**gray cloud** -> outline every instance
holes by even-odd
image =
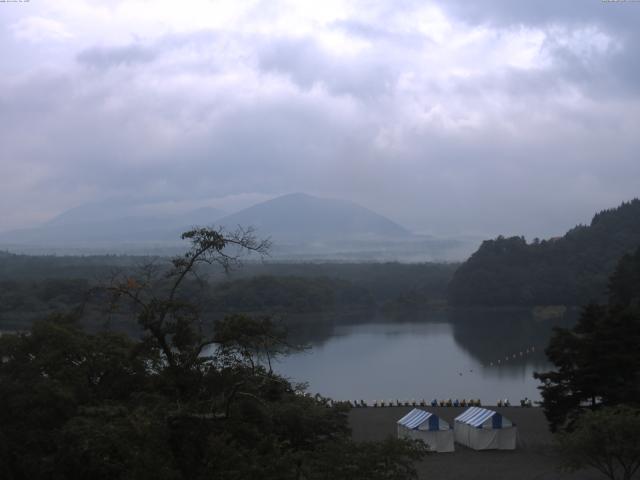
[[[406,49],[411,49],[413,50],[422,48],[426,45],[432,46],[433,42],[428,38],[423,35],[414,32],[398,31],[391,30],[383,24],[373,24],[351,19],[352,20],[340,20],[333,23],[332,27],[339,31],[342,31],[352,36],[359,37],[379,43],[383,42],[397,46],[401,46]]]
[[[0,161],[5,172],[0,181],[0,229],[33,224],[81,203],[119,197],[142,201],[194,200],[244,194],[263,196],[299,191],[356,200],[418,231],[436,233],[522,233],[541,236],[558,234],[580,221],[588,221],[593,212],[638,195],[640,106],[637,89],[639,68],[628,6],[627,15],[604,13],[599,2],[584,2],[584,10],[563,2],[456,2],[441,4],[449,16],[443,40],[413,24],[414,12],[423,2],[394,2],[374,15],[329,21],[321,32],[289,33],[285,27],[274,33],[241,22],[224,28],[165,32],[125,45],[99,41],[73,42],[55,54],[67,62],[61,70],[38,60],[0,79],[0,106],[5,120],[0,135],[3,151]],[[522,51],[508,49],[522,39]],[[603,46],[589,35],[603,35]]]
[[[101,69],[124,65],[146,64],[153,61],[157,55],[154,50],[137,45],[127,45],[118,47],[92,47],[81,51],[77,56],[78,62],[84,65]]]
[[[289,77],[299,86],[304,89],[309,89],[316,85],[320,85],[326,88],[331,92],[339,95],[348,94],[353,96],[374,98],[384,94],[393,86],[397,75],[388,59],[375,54],[358,57],[356,63],[350,58],[337,58],[327,53],[311,38],[296,39],[282,38],[270,42],[266,45],[261,47],[258,54],[259,67],[265,72],[278,73]]]
[[[625,5],[620,4],[626,2],[604,2],[600,0],[564,0],[544,1],[480,0],[472,2],[461,0],[453,0],[442,4],[450,13],[472,23],[486,23],[496,25],[513,24],[536,25],[556,23],[568,25],[585,24],[594,24],[605,25],[617,31],[622,30],[635,30],[640,16],[640,10],[637,5],[633,5],[629,2]]]
[[[471,2],[460,0],[455,0],[442,4],[451,14],[472,24],[486,24],[496,26],[530,26],[548,29],[553,27],[576,28],[593,27],[615,38],[621,49],[609,51],[604,55],[587,58],[578,56],[564,46],[555,44],[552,38],[545,46],[560,64],[562,77],[595,87],[595,93],[616,94],[622,89],[637,94],[640,83],[640,57],[637,53],[637,46],[640,42],[640,4],[633,2],[604,2],[600,0],[563,0],[534,2],[505,0],[482,0]]]

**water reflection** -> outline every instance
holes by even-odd
[[[292,341],[309,344],[312,349],[282,359],[276,369],[296,381],[308,381],[311,390],[337,399],[394,400],[445,398],[480,398],[486,405],[507,396],[513,403],[526,396],[534,400],[539,399],[538,384],[532,377],[534,371],[544,371],[550,368],[543,351],[555,326],[569,327],[576,321],[575,313],[551,320],[538,320],[527,310],[485,310],[461,309],[435,312],[407,311],[391,315],[373,311],[290,316],[280,319],[289,327]],[[112,318],[108,327],[128,331],[134,336],[140,333],[131,322]],[[12,324],[2,324],[2,330],[14,330]]]
[[[499,311],[460,310],[433,314],[416,312],[412,320],[392,318],[382,315],[341,315],[307,318],[303,323],[307,328],[294,328],[295,339],[311,343],[312,350],[281,360],[278,370],[295,380],[307,380],[311,390],[339,399],[363,399],[368,400],[452,398],[479,398],[486,403],[494,403],[497,398],[509,397],[513,402],[525,397],[539,399],[538,384],[532,377],[534,371],[543,371],[550,367],[543,352],[554,326],[568,326],[574,321],[569,315],[560,319],[539,321],[533,318],[530,312],[517,310]]]
[[[547,362],[544,352],[554,327],[568,327],[575,323],[575,315],[570,312],[561,317],[550,320],[538,320],[533,316],[532,311],[519,309],[489,310],[460,309],[450,311],[447,318],[454,326],[454,337],[457,343],[480,362],[487,365],[513,367],[519,365],[535,365],[546,366]]]

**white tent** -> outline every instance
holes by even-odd
[[[497,412],[479,407],[471,407],[454,419],[454,425],[455,441],[461,444],[476,450],[498,449],[503,450],[512,450],[516,448],[516,442],[517,430],[515,424]]]
[[[453,431],[448,423],[432,413],[418,409],[413,409],[406,415],[397,421],[398,438],[404,438],[421,440],[432,450],[438,452],[454,452],[454,438]]]

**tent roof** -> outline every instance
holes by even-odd
[[[421,425],[428,421],[428,419],[434,414],[418,409],[414,408],[406,415],[396,422],[397,423],[411,429],[417,428]]]
[[[414,408],[406,415],[397,421],[398,424],[410,429],[427,430],[432,431],[443,430],[447,430],[451,428],[448,423],[444,421],[434,414],[426,411]]]
[[[502,426],[502,416],[498,412],[478,407],[470,407],[464,412],[462,414],[455,418],[455,421],[467,424],[476,427],[480,427],[489,419],[496,415],[500,417],[499,425]],[[512,424],[506,418],[504,427]]]

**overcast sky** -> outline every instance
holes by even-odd
[[[293,191],[349,199],[373,209],[420,233],[557,235],[578,222],[588,222],[594,212],[640,195],[640,3],[593,0],[304,1],[138,0],[33,0],[21,3],[0,1],[0,230],[35,225],[82,203],[122,198],[177,207],[209,205],[232,209]]]

